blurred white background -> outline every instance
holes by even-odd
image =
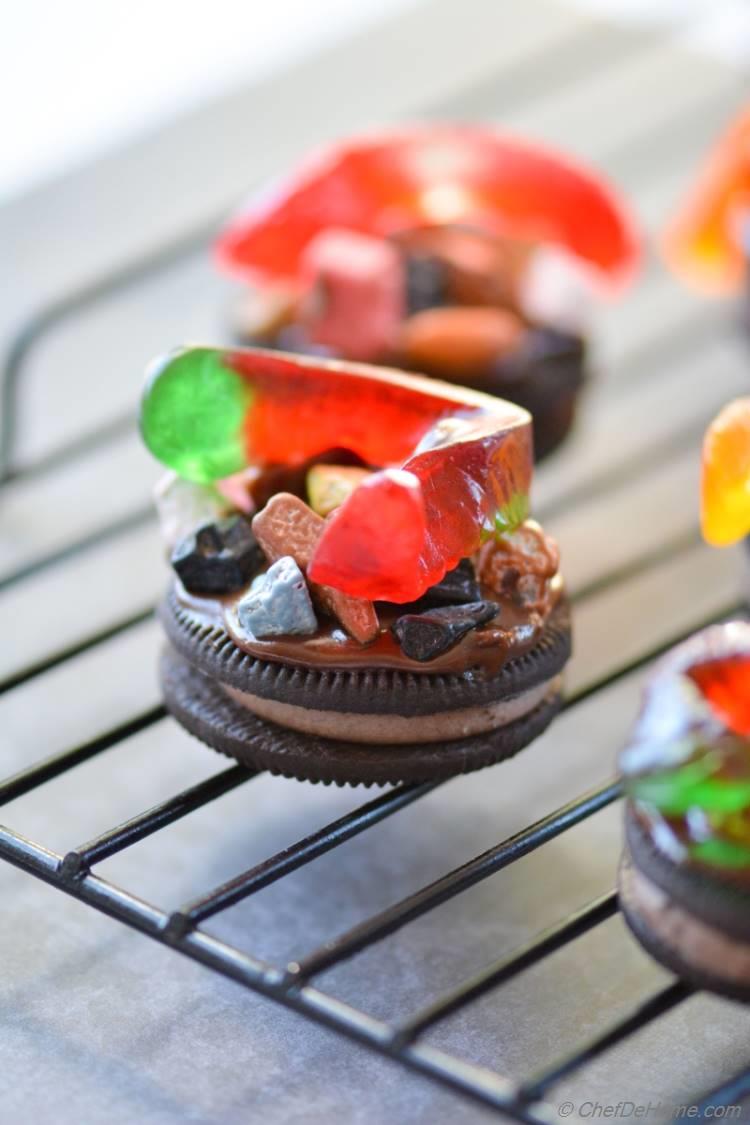
[[[240,86],[374,22],[382,22],[396,10],[418,6],[420,0],[186,0],[131,0],[126,4],[108,0],[11,0],[4,6],[0,54],[0,122],[4,141],[0,173],[0,201],[157,127],[196,104]],[[750,0],[577,0],[578,6],[630,22],[671,22],[676,34],[734,60],[750,57]],[[498,4],[522,0],[497,0]]]

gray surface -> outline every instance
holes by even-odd
[[[550,4],[439,1],[260,88],[218,104],[170,132],[0,212],[0,239],[18,261],[0,311],[2,338],[42,301],[225,208],[251,180],[282,167],[314,140],[378,120],[444,114],[501,121],[565,145],[607,168],[630,193],[648,226],[658,225],[706,140],[742,95],[740,75],[638,32],[596,25]],[[206,1122],[481,1122],[491,1115],[247,993],[9,868],[0,869],[0,1122]],[[695,530],[699,432],[718,405],[747,385],[748,358],[724,307],[700,305],[650,261],[635,293],[603,319],[598,344],[601,371],[570,445],[538,475],[537,505],[563,546],[565,570],[579,600],[570,687],[587,685],[723,607],[739,588],[738,559],[700,546]],[[209,924],[210,932],[279,964],[301,955],[609,776],[637,702],[640,675],[622,680],[569,713],[518,760],[455,782]],[[620,845],[619,809],[610,809],[320,979],[321,987],[381,1018],[403,1016],[611,885]],[[31,355],[25,401],[22,455],[31,459],[133,407],[144,359],[179,339],[217,336],[225,292],[198,253],[51,332]],[[652,995],[667,979],[614,920],[431,1032],[428,1040],[466,1059],[520,1078]],[[160,906],[174,907],[362,802],[362,793],[304,786],[263,777],[101,865],[101,873]],[[165,577],[153,523],[146,521],[0,591],[3,676],[150,605]],[[148,621],[1,698],[3,774],[77,742],[156,702],[156,627]],[[4,821],[54,849],[65,850],[220,768],[221,763],[167,720],[6,808]],[[684,1101],[750,1063],[748,1013],[728,1003],[698,995],[552,1092],[552,1101]],[[11,486],[3,503],[0,577],[35,562],[146,504],[154,469],[129,431],[107,447]]]

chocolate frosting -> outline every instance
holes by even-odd
[[[189,593],[177,582],[176,587],[178,599],[181,603],[224,627],[241,650],[259,659],[292,665],[325,669],[390,668],[417,674],[458,673],[473,671],[482,676],[494,676],[506,662],[521,657],[538,643],[550,614],[564,592],[562,578],[557,574],[548,584],[547,603],[540,612],[538,607],[529,609],[511,595],[499,595],[489,587],[481,586],[482,597],[500,604],[500,612],[492,622],[471,631],[454,647],[429,662],[414,661],[405,656],[390,630],[391,624],[405,610],[397,606],[380,603],[377,608],[381,631],[372,643],[363,645],[349,637],[335,621],[325,619],[316,633],[309,637],[283,637],[266,640],[250,640],[240,628],[235,608],[242,594],[220,597],[201,597]]]

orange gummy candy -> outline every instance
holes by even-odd
[[[735,543],[750,533],[750,396],[735,400],[724,407],[706,431],[703,446],[701,492],[701,520],[703,536],[708,543],[714,546],[727,546]]]
[[[750,105],[734,117],[708,154],[697,181],[665,231],[662,241],[663,256],[676,274],[700,290],[717,293],[738,290],[744,282],[747,270],[742,225],[750,221]]]

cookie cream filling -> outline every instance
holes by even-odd
[[[510,698],[488,704],[427,715],[369,714],[313,709],[266,698],[222,684],[222,690],[234,701],[263,719],[311,735],[349,742],[394,745],[451,741],[498,729],[528,715],[540,704],[558,694],[561,688],[562,676],[558,675]]]
[[[750,945],[728,935],[694,915],[669,898],[668,894],[627,860],[622,865],[620,876],[621,891],[626,905],[667,949],[671,950],[680,960],[702,974],[745,987],[750,986]]]

